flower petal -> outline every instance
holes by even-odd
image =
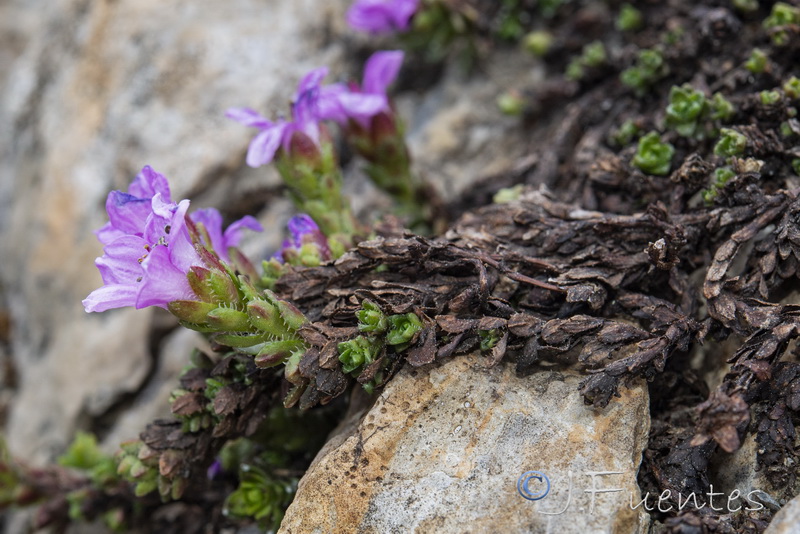
[[[197,299],[190,287],[186,274],[172,263],[168,247],[160,245],[155,247],[142,263],[144,275],[136,297],[135,307],[139,309],[149,306],[157,306],[166,308],[167,303],[177,300],[188,300]]]
[[[319,67],[311,71],[304,76],[299,85],[295,98],[296,101],[301,99],[305,93],[319,88],[322,80],[328,73],[328,67]]]
[[[102,312],[110,309],[131,306],[135,306],[136,298],[137,288],[129,285],[115,285],[105,285],[95,290],[86,297],[82,302],[87,313],[94,312]]]
[[[95,263],[105,284],[135,284],[137,280],[142,274],[142,269],[140,263],[148,253],[147,243],[142,238],[135,236],[124,236],[115,240],[104,248],[104,255],[96,259]]]
[[[149,166],[145,166],[132,182],[128,189],[128,193],[137,197],[150,199],[158,193],[168,202],[170,201],[170,190],[168,182],[165,176],[155,171]]]
[[[246,126],[259,128],[263,129],[271,127],[273,123],[251,108],[231,108],[226,111],[225,116],[238,122]]]
[[[287,128],[287,123],[281,122],[261,131],[250,143],[247,155],[246,161],[249,166],[255,168],[267,164],[271,162],[278,148],[281,144],[282,139]]]
[[[242,232],[244,229],[248,229],[259,232],[263,231],[262,225],[253,217],[248,215],[234,222],[228,226],[224,233],[222,243],[222,250],[226,251],[230,247],[237,247],[242,237]]]
[[[206,208],[195,211],[189,216],[192,221],[198,224],[202,224],[206,231],[210,239],[210,243],[205,243],[205,245],[210,247],[215,250],[219,255],[222,250],[227,250],[227,246],[223,248],[224,244],[222,229],[223,219],[219,211],[213,208]]]
[[[385,94],[388,87],[397,77],[404,59],[404,53],[401,51],[380,51],[373,54],[366,63],[364,72],[363,89],[365,93],[376,94]]]
[[[364,125],[370,118],[384,110],[388,109],[388,102],[385,95],[358,93],[340,94],[340,104],[346,115],[356,120]]]
[[[151,198],[143,198],[119,191],[113,191],[107,196],[106,209],[112,227],[120,231],[125,234],[134,235],[142,235],[146,220],[151,213]]]

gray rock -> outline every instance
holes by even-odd
[[[644,533],[650,525],[647,514],[629,507],[641,500],[636,477],[649,429],[647,388],[642,384],[622,392],[622,397],[600,412],[585,406],[576,388],[581,377],[570,371],[545,371],[519,379],[508,364],[485,370],[481,356],[458,357],[427,369],[404,368],[387,386],[367,413],[326,445],[300,483],[298,493],[281,526],[281,534],[352,532],[475,532],[586,533],[591,532]],[[524,499],[517,490],[521,474],[536,470],[550,478],[550,493],[536,502]],[[529,480],[529,494],[544,489],[543,478]],[[621,490],[592,494],[592,488]]]
[[[0,8],[0,107],[0,215],[0,301],[9,308],[13,327],[11,353],[18,373],[18,389],[10,406],[5,433],[14,454],[42,463],[61,453],[73,432],[112,408],[117,412],[143,388],[157,355],[150,352],[152,311],[124,310],[89,316],[79,302],[102,282],[92,261],[103,252],[91,232],[105,223],[104,202],[109,190],[124,188],[145,163],[170,177],[174,198],[192,197],[194,207],[227,207],[259,188],[275,186],[279,179],[271,168],[246,169],[243,155],[254,132],[223,117],[227,107],[251,106],[269,115],[284,113],[301,75],[325,63],[341,78],[348,74],[340,37],[347,0],[211,0],[200,4],[188,1],[166,3],[149,0],[98,2],[67,0],[59,2],[2,2]],[[270,234],[246,245],[247,251],[258,255],[281,242],[279,230],[288,215],[285,202],[261,217]],[[154,402],[163,402],[163,396],[153,395]]]
[[[800,495],[785,505],[773,518],[769,526],[763,534],[795,534],[800,531]]]

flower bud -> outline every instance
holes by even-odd
[[[207,316],[209,324],[216,327],[219,331],[245,332],[252,329],[247,313],[231,308],[219,307],[209,312]]]
[[[285,340],[279,341],[267,342],[255,357],[255,364],[261,368],[266,368],[275,366],[283,363],[291,356],[293,351],[297,350],[303,346],[303,342],[299,340]]]
[[[279,313],[275,306],[269,302],[261,299],[249,302],[247,306],[247,314],[250,319],[251,324],[260,331],[279,336],[284,333],[284,329],[282,323],[279,319]]]
[[[406,313],[408,314],[393,315],[388,318],[390,329],[386,337],[387,344],[401,346],[406,345],[412,341],[417,333],[422,329],[422,323],[415,313]],[[406,347],[397,347],[397,350],[401,350]]]
[[[206,318],[207,314],[216,308],[216,305],[208,302],[204,302],[188,300],[179,300],[168,303],[168,310],[179,319],[189,323],[202,324],[206,323]]]
[[[356,312],[359,323],[358,327],[360,332],[380,333],[384,332],[388,327],[388,323],[385,315],[377,304],[365,298],[362,303],[362,308]]]

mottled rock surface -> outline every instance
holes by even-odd
[[[580,377],[569,371],[542,371],[525,378],[516,377],[511,366],[502,365],[486,371],[481,356],[460,357],[431,368],[402,370],[388,385],[365,416],[327,444],[301,482],[296,499],[289,508],[280,533],[483,532],[578,533],[601,532],[630,533],[648,532],[649,518],[628,504],[641,500],[635,478],[649,429],[647,388],[639,384],[600,412],[585,406],[576,388]],[[538,471],[550,478],[550,492],[537,502],[523,499],[517,491],[518,478],[527,471]],[[594,489],[620,489],[616,492],[594,493],[591,472],[615,472],[594,477]],[[545,487],[537,480],[531,480],[527,488],[532,494]]]
[[[102,250],[91,232],[105,222],[104,201],[109,190],[123,188],[146,163],[170,178],[175,199],[190,197],[194,208],[216,206],[230,219],[255,211],[269,232],[244,244],[246,252],[257,259],[278,247],[291,207],[279,194],[279,179],[271,166],[253,170],[244,165],[244,153],[253,132],[224,118],[225,108],[248,105],[272,116],[284,112],[300,77],[314,66],[329,65],[331,81],[359,76],[361,67],[350,49],[366,42],[345,28],[343,13],[350,1],[251,0],[188,2],[62,0],[54,3],[18,1],[0,3],[0,122],[0,137],[0,316],[10,318],[7,352],[1,358],[0,418],[13,453],[41,463],[61,453],[77,427],[98,432],[112,452],[119,437],[134,437],[144,416],[127,415],[132,409],[148,415],[168,415],[164,392],[173,382],[177,363],[162,365],[160,360],[187,358],[189,343],[167,356],[163,336],[175,325],[166,314],[149,310],[119,310],[100,315],[86,315],[79,301],[101,283],[93,262]],[[518,52],[503,51],[479,76],[471,77],[454,67],[426,88],[398,94],[398,105],[408,122],[409,140],[418,168],[449,199],[479,178],[513,166],[515,156],[523,152],[515,119],[502,119],[493,104],[497,94],[509,86],[526,84],[542,73],[518,70]],[[348,165],[346,187],[359,211],[371,211],[381,198],[364,179],[357,163]]]
[[[773,518],[769,526],[766,530],[764,534],[794,534],[800,531],[800,495],[785,505]]]
[[[102,252],[91,231],[105,222],[104,201],[109,190],[123,188],[146,163],[170,177],[174,198],[192,197],[194,208],[213,204],[232,216],[244,198],[260,198],[263,206],[279,182],[271,169],[252,170],[244,166],[244,152],[252,132],[224,118],[224,111],[230,106],[250,106],[271,114],[284,111],[301,75],[324,62],[345,75],[340,35],[346,2],[248,0],[165,3],[148,1],[97,2],[66,0],[54,3],[12,2],[0,5],[0,42],[6,43],[0,56],[0,119],[5,126],[0,133],[0,256],[0,293],[11,317],[11,353],[17,378],[15,398],[9,407],[6,435],[13,453],[42,462],[61,452],[77,426],[105,432],[109,428],[96,420],[111,411],[121,411],[163,373],[152,371],[160,355],[152,333],[153,311],[124,310],[88,317],[79,302],[101,282],[92,260]],[[287,214],[286,203],[276,202],[277,208],[260,215],[266,226],[279,229]],[[280,241],[280,233],[271,231],[254,249],[261,253]],[[129,426],[126,437],[134,437],[140,429]],[[169,413],[161,396],[160,414]],[[112,431],[115,439],[125,431]]]

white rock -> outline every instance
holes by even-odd
[[[359,532],[413,532],[462,533],[466,527],[473,532],[644,533],[649,527],[649,516],[629,506],[640,501],[636,476],[649,431],[648,397],[645,384],[625,391],[604,410],[596,411],[584,405],[576,387],[581,377],[571,372],[541,372],[525,378],[517,378],[509,364],[485,371],[480,356],[458,357],[431,369],[404,369],[389,383],[365,417],[325,446],[301,482],[296,498],[288,510],[280,530],[281,534]],[[522,498],[517,487],[521,474],[536,470],[550,478],[550,493],[536,503]],[[594,489],[620,489],[616,492],[592,493],[592,472],[615,472],[594,476]],[[532,479],[528,489],[535,493],[545,486]]]

